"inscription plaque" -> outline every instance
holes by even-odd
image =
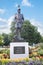
[[[14,54],[25,54],[25,47],[23,46],[18,47],[20,46],[16,47],[14,47]]]

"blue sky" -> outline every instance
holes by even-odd
[[[14,16],[16,12],[17,14],[17,5],[19,4],[21,7],[21,14],[22,12],[24,16],[24,20],[25,19],[31,20],[29,21],[34,25],[38,27],[38,30],[42,36],[43,34],[43,0],[0,0],[0,33],[9,33],[10,31],[10,25],[13,20],[14,20]]]

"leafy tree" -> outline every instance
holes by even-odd
[[[41,36],[39,32],[37,31],[37,27],[33,26],[30,22],[31,21],[26,20],[23,25],[22,29],[21,33],[22,31],[21,35],[23,38],[31,44],[35,43],[35,44],[39,42],[40,42]]]
[[[43,43],[43,35],[41,38],[41,42]]]
[[[39,45],[42,50],[43,48],[43,43],[40,43]]]
[[[35,43],[35,44],[39,42],[40,42],[41,36],[39,32],[37,31],[37,27],[33,26],[30,22],[29,20],[25,20],[24,22],[21,30],[23,30],[21,32],[21,36],[28,42],[31,44]],[[12,22],[11,24],[11,28],[12,38],[15,34],[14,35],[15,28],[15,22]]]
[[[11,28],[11,33],[15,34],[14,33],[15,27],[15,22],[13,22],[12,21],[11,26],[10,30]]]
[[[0,46],[3,46],[4,42],[3,40],[3,36],[1,34],[0,37]]]
[[[2,36],[3,36],[4,44],[5,46],[9,45],[10,41],[8,37],[8,34],[3,33]]]
[[[13,36],[13,34],[11,33],[8,34],[8,40],[9,38],[10,42],[12,42]]]
[[[11,28],[10,29],[11,31],[10,36],[11,41],[12,40],[15,34],[15,22],[12,22],[11,24]]]

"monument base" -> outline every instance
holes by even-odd
[[[14,42],[10,43],[10,59],[19,58],[24,58],[29,56],[28,43],[29,42]]]

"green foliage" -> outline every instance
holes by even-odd
[[[11,24],[11,28],[10,28],[12,33],[14,34],[15,26],[15,22],[12,22]]]
[[[36,43],[40,42],[41,36],[39,32],[37,31],[37,27],[33,26],[30,22],[31,21],[26,20],[23,25],[21,33],[21,36],[27,41],[31,44],[34,43]]]
[[[0,46],[2,46],[4,44],[3,37],[4,36],[0,35]]]
[[[41,49],[43,49],[43,43],[41,43],[39,44]]]
[[[22,27],[21,35],[25,40],[31,44],[35,43],[35,44],[40,42],[41,36],[39,32],[37,31],[37,27],[36,27],[31,24],[29,20],[25,20]],[[15,34],[14,32],[15,30],[15,22],[12,22],[11,25],[11,29],[12,39]]]
[[[10,31],[11,29],[10,37],[9,35],[11,42],[13,38],[13,37],[15,34],[14,30],[15,32],[15,22],[12,22],[11,25]]]
[[[10,41],[11,43],[14,35],[12,32],[9,34],[8,33],[8,38]]]
[[[8,49],[4,49],[0,50],[0,54],[1,54],[5,53],[9,55],[10,53],[9,47]]]
[[[40,49],[38,52],[39,55],[42,56],[43,56],[43,49]]]
[[[43,35],[41,38],[41,42],[43,43]]]
[[[3,36],[4,44],[5,46],[9,45],[10,41],[8,37],[8,34],[3,33],[2,36]]]

